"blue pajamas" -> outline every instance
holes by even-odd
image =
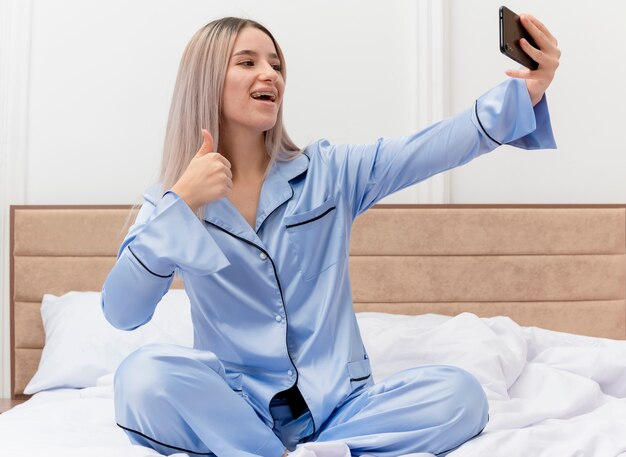
[[[351,226],[355,218],[387,195],[489,152],[504,143],[528,149],[555,147],[545,97],[533,108],[523,80],[508,80],[481,96],[470,109],[414,134],[396,139],[382,138],[370,145],[332,144],[325,140],[311,144],[293,160],[274,162],[262,185],[254,226],[250,225],[226,197],[206,205],[200,220],[176,193],[155,186],[144,193],[145,201],[120,248],[116,263],[102,287],[102,309],[108,321],[119,329],[132,330],[148,322],[176,272],[182,277],[190,301],[194,332],[194,349],[151,347],[131,355],[119,368],[116,381],[116,409],[119,425],[127,430],[131,439],[156,447],[156,442],[224,456],[239,455],[281,455],[282,445],[276,434],[290,447],[301,440],[345,440],[356,453],[373,448],[378,455],[395,455],[422,447],[442,452],[472,437],[484,426],[486,415],[484,398],[475,381],[455,369],[430,367],[407,371],[376,386],[354,313],[348,265]],[[296,414],[295,422],[285,415],[280,392],[289,392],[289,414]]]
[[[312,437],[312,424],[309,411],[294,420],[286,401],[272,401],[269,406],[276,423],[274,430],[266,425],[255,412],[257,401],[239,390],[237,381],[226,377],[220,363],[213,354],[188,348],[162,344],[146,346],[131,354],[118,368],[115,378],[115,399],[116,419],[134,443],[152,448],[164,455],[186,451],[190,456],[203,455],[246,456],[280,457],[285,447],[293,450],[300,441],[343,441],[349,446],[353,455],[369,454],[382,457],[391,457],[421,451],[442,455],[478,434],[487,423],[488,405],[481,387],[471,375],[459,368],[447,366],[426,366],[402,371],[372,386],[365,385],[353,392],[333,413]]]

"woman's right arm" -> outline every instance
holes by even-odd
[[[145,201],[140,210],[134,224],[130,229],[119,250],[116,263],[106,279],[102,291],[102,309],[107,320],[116,328],[130,330],[137,328],[150,320],[158,303],[169,288],[176,269],[199,275],[211,274],[229,265],[228,261],[202,223],[188,205],[174,191],[168,191],[160,198],[156,198],[148,193],[144,195]]]

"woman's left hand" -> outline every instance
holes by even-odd
[[[539,102],[552,81],[559,64],[561,53],[556,39],[540,21],[531,15],[523,14],[519,16],[522,24],[533,38],[539,49],[535,48],[522,38],[520,42],[521,47],[532,59],[536,61],[539,65],[537,70],[530,70],[525,68],[517,70],[507,70],[506,74],[511,77],[525,79],[526,83],[533,106]]]

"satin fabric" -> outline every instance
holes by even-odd
[[[117,261],[103,286],[102,307],[107,320],[117,328],[132,330],[149,321],[160,298],[169,288],[175,271],[181,275],[192,305],[195,357],[200,357],[199,371],[210,370],[244,397],[251,414],[267,431],[275,429],[276,419],[270,410],[270,402],[277,393],[296,385],[310,410],[311,424],[298,435],[299,441],[323,436],[324,425],[358,392],[366,391],[374,386],[369,361],[354,315],[348,269],[349,234],[354,219],[384,197],[442,171],[461,165],[505,143],[527,149],[555,148],[545,96],[533,109],[523,80],[510,79],[492,89],[463,112],[412,135],[392,139],[382,138],[370,145],[332,144],[323,139],[310,145],[295,160],[275,163],[263,183],[254,227],[250,226],[227,197],[205,206],[205,219],[200,221],[176,193],[167,190],[162,196],[157,185],[145,192],[145,201],[119,250]],[[240,434],[213,436],[203,443],[219,455],[245,455],[228,453]],[[144,431],[151,419],[141,409],[120,415]],[[202,418],[214,414],[211,408],[199,415],[179,421],[190,426],[183,434],[205,428]],[[221,420],[246,430],[252,425],[233,412]],[[264,441],[252,441],[242,452],[256,452]],[[132,403],[132,394],[122,394],[116,408]],[[444,408],[442,418],[453,413]],[[415,421],[415,429],[421,428],[420,420]],[[193,394],[184,401],[194,403]],[[439,452],[448,448],[442,443]]]
[[[446,366],[426,366],[402,371],[374,385],[360,387],[351,393],[336,409],[316,433],[312,434],[313,424],[310,411],[294,419],[286,402],[275,398],[270,402],[270,413],[275,421],[272,430],[256,415],[250,398],[239,387],[238,380],[226,376],[215,356],[209,352],[163,344],[155,344],[141,348],[123,361],[116,373],[114,381],[114,397],[117,422],[127,433],[133,443],[150,447],[165,455],[182,451],[189,455],[248,456],[280,457],[286,447],[292,451],[302,442],[344,442],[353,455],[369,455],[381,457],[395,457],[418,451],[428,451],[442,457],[483,430],[488,420],[488,403],[480,385],[472,375],[456,367]]]

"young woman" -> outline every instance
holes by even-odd
[[[480,385],[468,372],[447,365],[412,368],[375,383],[354,315],[348,271],[348,244],[353,220],[383,197],[444,170],[458,166],[505,143],[529,149],[555,147],[544,94],[554,75],[560,54],[554,38],[538,20],[524,15],[522,21],[541,49],[522,45],[540,65],[537,71],[518,70],[508,72],[512,77],[482,96],[465,112],[405,138],[380,139],[372,145],[333,145],[324,139],[301,150],[287,136],[281,119],[286,73],[284,55],[269,31],[254,21],[228,17],[209,23],[193,36],[182,57],[167,127],[160,183],[146,192],[144,202],[119,251],[117,262],[104,284],[102,306],[108,321],[117,328],[131,330],[146,323],[177,272],[182,278],[192,306],[194,348],[150,344],[128,356],[117,369],[115,380],[116,420],[133,441],[167,455],[180,451],[193,455],[281,457],[305,441],[336,441],[347,443],[353,455],[396,456],[420,451],[443,455],[481,432],[488,420],[488,404]]]

